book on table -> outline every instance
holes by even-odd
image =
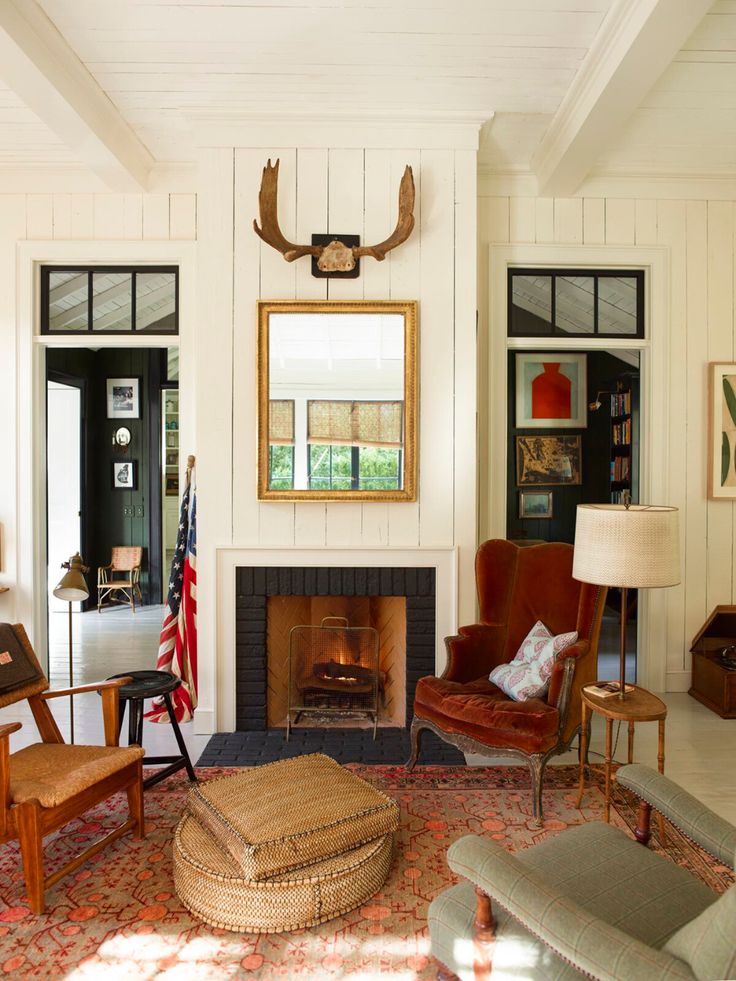
[[[598,683],[585,687],[588,692],[602,698],[620,694],[620,683],[615,681],[607,681]],[[626,684],[624,687],[624,695],[634,690],[634,686]]]

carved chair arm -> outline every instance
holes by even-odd
[[[7,738],[11,734],[22,728],[22,722],[13,722],[11,723],[7,723],[0,725],[0,739]]]
[[[536,871],[492,840],[471,834],[455,841],[448,850],[448,863],[453,870],[466,878],[494,900],[531,933],[585,975],[604,981],[616,981],[621,978],[693,979],[694,975],[683,961],[661,950],[651,947],[598,917],[549,883]]]
[[[443,679],[462,683],[472,681],[489,674],[492,668],[504,660],[504,643],[506,636],[506,624],[473,624],[460,627],[458,635],[446,637],[445,642],[448,658],[446,667],[442,675]]]
[[[59,689],[55,689],[51,691],[44,692],[39,696],[44,700],[81,693],[100,691],[111,688],[118,688],[132,681],[131,677],[119,678],[90,683],[69,688]]]

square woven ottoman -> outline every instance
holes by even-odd
[[[197,785],[190,792],[186,813],[176,830],[174,842],[174,878],[177,894],[189,911],[212,926],[240,932],[283,932],[316,925],[360,906],[382,886],[390,869],[399,814],[397,803],[325,755],[312,754],[246,770]]]

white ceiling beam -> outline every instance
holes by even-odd
[[[48,17],[34,0],[1,0],[0,5],[0,76],[35,114],[114,192],[132,192],[146,189],[154,162],[150,154]]]
[[[625,123],[682,47],[712,5],[712,0],[615,0],[580,69],[575,77],[533,158],[532,167],[537,177],[539,194],[547,196],[568,196],[573,194],[591,170],[606,146],[619,135]]]

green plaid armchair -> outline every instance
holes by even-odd
[[[645,848],[652,806],[718,860],[733,868],[736,849],[736,829],[665,777],[647,767],[633,764],[619,768],[616,780],[641,798],[636,841],[619,829],[600,822],[581,824],[514,855],[486,837],[466,836],[453,843],[448,852],[448,863],[464,880],[437,897],[430,905],[428,919],[433,953],[442,966],[438,977],[476,981],[485,977],[563,981],[584,976],[611,981],[651,981],[655,979],[686,979],[704,981],[736,978],[736,885],[719,897],[691,873]]]

